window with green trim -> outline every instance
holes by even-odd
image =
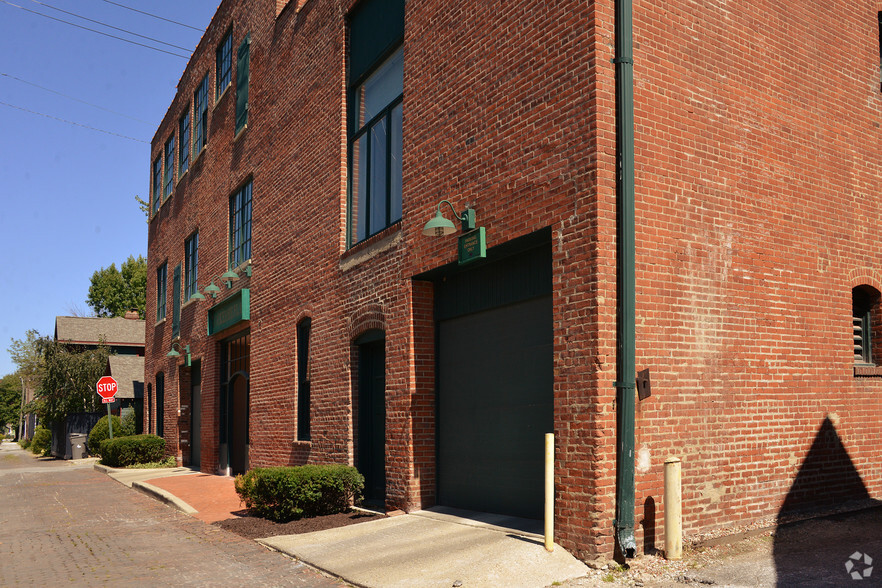
[[[219,97],[231,82],[232,70],[232,31],[229,31],[221,42],[216,51],[216,97]]]
[[[168,198],[172,193],[174,186],[174,169],[175,145],[174,134],[167,141],[165,145],[165,169],[164,192],[164,198]]]
[[[239,48],[237,54],[237,74],[236,93],[236,114],[235,133],[237,134],[247,125],[248,113],[249,76],[250,58],[250,34],[245,37]]]
[[[190,106],[188,103],[183,115],[179,121],[179,174],[182,175],[187,171],[189,165],[190,153]]]
[[[229,267],[233,269],[251,258],[252,182],[250,181],[232,196],[229,203],[230,230],[229,253]]]
[[[167,283],[167,264],[163,263],[157,270],[157,285],[156,290],[157,294],[156,311],[156,321],[163,320],[166,316]]]
[[[349,177],[347,217],[347,238],[351,247],[401,220],[402,214],[402,186],[403,56],[404,0],[362,0],[350,16],[349,78]]]
[[[162,159],[160,155],[153,161],[152,172],[152,213],[156,214],[160,208],[162,188]]]
[[[207,73],[194,93],[194,158],[198,155],[207,143],[207,128],[208,112],[208,89],[209,79]]]
[[[197,290],[198,278],[198,231],[185,241],[185,270],[184,299],[185,303]]]

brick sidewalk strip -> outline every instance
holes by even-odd
[[[347,586],[285,556],[267,550],[256,543],[183,514],[157,501],[123,486],[88,466],[73,467],[63,462],[42,462],[25,453],[4,451],[0,459],[0,565],[0,586],[45,585],[98,586],[104,585],[157,586],[285,586],[336,587]]]
[[[197,512],[191,515],[201,520],[210,523],[237,517],[244,513],[245,508],[234,488],[234,479],[230,477],[196,473],[189,475],[165,477],[145,480],[150,484],[168,492],[193,507]]]

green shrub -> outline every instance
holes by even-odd
[[[89,433],[87,446],[91,454],[101,455],[100,451],[101,443],[105,440],[109,438],[108,417],[104,415],[96,424]],[[121,421],[116,415],[111,415],[111,420],[114,438],[134,435],[135,431],[134,423],[134,419],[126,419]]]
[[[347,511],[353,503],[360,501],[365,479],[353,466],[333,465],[309,465],[293,467],[278,467],[256,468],[236,477],[235,482],[236,491],[249,509],[258,516],[279,522]]]
[[[30,449],[33,453],[41,455],[48,455],[51,449],[52,436],[51,431],[38,425],[35,431],[30,445]]]
[[[22,439],[18,442],[21,448],[26,450],[30,447],[31,443],[31,439]]]
[[[120,437],[115,436],[111,439],[104,440],[100,445],[101,463],[111,467],[122,467],[142,463],[156,462],[162,460],[164,456],[166,443],[164,439],[155,435],[139,435]]]

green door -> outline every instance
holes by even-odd
[[[381,339],[361,343],[358,347],[358,387],[358,428],[357,469],[365,477],[364,496],[365,502],[383,506],[385,497],[385,341]]]

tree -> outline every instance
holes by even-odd
[[[141,317],[145,316],[146,296],[146,282],[147,262],[140,254],[137,258],[130,256],[121,266],[120,270],[116,269],[115,264],[94,272],[88,294],[87,303],[99,317],[113,317],[124,316],[127,310],[137,310]]]
[[[150,218],[150,203],[142,199],[137,195],[135,195],[135,199],[137,202],[141,211],[145,214],[146,220],[149,224]]]
[[[43,340],[42,348],[45,365],[45,370],[40,389],[37,393],[36,412],[41,421],[60,422],[68,415],[81,412],[93,412],[99,410],[102,403],[95,390],[96,383],[105,372],[110,349],[103,344],[94,349],[78,350],[69,348],[66,343],[47,340]]]
[[[29,387],[38,384],[43,376],[45,366],[42,352],[43,338],[38,331],[31,329],[26,332],[25,338],[20,340],[12,339],[8,351],[12,360],[18,367],[17,374],[23,378]]]
[[[7,424],[17,427],[19,423],[22,397],[21,380],[18,374],[9,374],[0,379],[0,431],[6,431]]]

